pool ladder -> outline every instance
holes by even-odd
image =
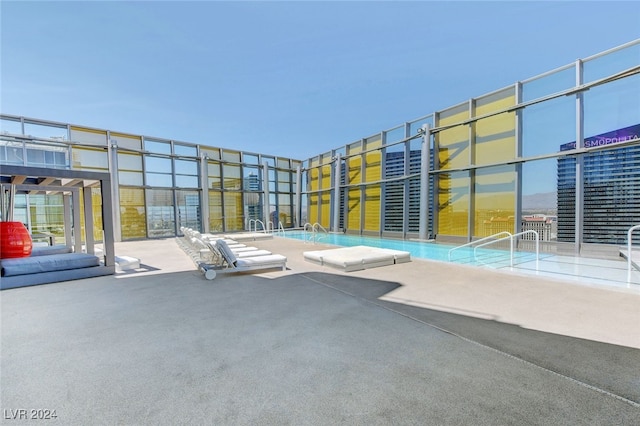
[[[311,223],[305,223],[304,228],[303,226],[304,240],[305,242],[310,241],[314,244],[322,239],[327,237],[328,231],[320,224],[317,222],[312,225]],[[310,232],[310,236],[307,236],[307,232]],[[310,229],[310,231],[307,230]]]

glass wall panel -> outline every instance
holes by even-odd
[[[258,165],[260,164],[258,155],[243,153],[242,156],[242,162],[245,164]]]
[[[64,125],[59,126],[41,123],[31,122],[24,120],[24,134],[39,138],[44,138],[60,140],[65,141],[69,140],[68,135],[67,127]]]
[[[103,146],[107,146],[107,136],[106,131],[97,130],[75,127],[70,127],[70,135],[71,141],[78,143],[92,145]]]
[[[475,208],[474,217],[475,237],[484,237],[505,231],[515,233],[515,196],[516,192],[515,181],[515,166],[511,165],[478,169],[475,174],[474,195],[474,204]]]
[[[530,106],[522,111],[522,145],[523,157],[528,157],[559,152],[561,145],[574,141],[576,136],[576,113],[575,98],[563,96],[552,100]]]
[[[0,133],[14,134],[18,135],[22,134],[22,126],[21,121],[17,120],[13,120],[6,118],[0,118]]]
[[[145,169],[146,185],[156,187],[172,187],[173,185],[172,163],[170,158],[166,157],[146,156],[144,157],[145,165]]]
[[[160,141],[144,138],[144,149],[149,152],[161,154],[171,154],[171,146],[169,142]]]
[[[291,201],[291,194],[278,194],[278,207],[279,219],[283,227],[287,228],[293,226],[293,211]]]
[[[271,169],[269,169],[267,174],[268,176],[268,186],[269,192],[273,193],[276,192],[276,174],[275,170]]]
[[[178,229],[185,227],[197,230],[201,230],[201,219],[200,196],[198,191],[194,191],[176,190],[176,197],[178,213]]]
[[[613,82],[606,85],[594,87],[584,93],[584,130],[585,138],[591,138],[597,135],[613,132],[633,126],[640,126],[640,74]],[[617,136],[629,136],[638,135],[637,131],[630,134],[620,135],[611,135],[604,143],[614,143],[622,140]],[[590,146],[586,141],[584,146]]]
[[[244,194],[245,216],[245,220],[249,221],[251,219],[264,221],[263,214],[264,216],[263,203],[263,194],[258,192],[245,192]]]
[[[23,223],[31,232],[32,230],[29,215],[29,209],[27,200],[29,195],[25,194],[16,193],[14,201],[13,220],[19,222]],[[0,196],[6,196],[9,194],[0,194]],[[4,199],[6,201],[8,197]]]
[[[142,155],[137,154],[118,152],[118,176],[120,185],[139,186],[143,186],[142,163]]]
[[[318,222],[328,230],[330,226],[331,212],[331,207],[330,203],[331,197],[331,193],[328,191],[324,191],[320,194],[321,202],[321,206],[320,217]]]
[[[174,154],[181,156],[186,156],[197,157],[197,148],[194,146],[184,145],[178,144],[174,144]]]
[[[219,160],[221,159],[220,150],[216,148],[209,148],[201,146],[200,148],[200,152],[205,155],[208,159],[215,160]]]
[[[224,222],[222,202],[222,192],[209,190],[208,192],[209,214],[209,228],[211,233],[224,232]]]
[[[289,161],[288,159],[281,158],[277,158],[277,167],[279,168],[288,169],[290,168]]]
[[[244,218],[243,213],[242,192],[225,192],[223,195],[224,199],[225,223],[225,231],[235,231],[244,229]]]
[[[146,214],[144,190],[140,188],[127,188],[122,186],[119,189],[121,230],[122,240],[126,240],[144,238],[147,236],[146,229]]]
[[[240,165],[223,164],[223,171],[224,189],[229,190],[240,190],[242,186],[241,172]]]
[[[640,42],[622,49],[617,50],[607,54],[590,59],[584,61],[583,75],[584,83],[588,83],[597,80],[608,77],[613,74],[624,71],[633,67],[637,67],[640,63]]]
[[[198,161],[192,160],[174,159],[175,179],[175,186],[182,188],[199,188],[198,169]]]
[[[400,126],[393,129],[391,129],[385,132],[385,144],[390,144],[404,139],[405,137],[405,126]]]
[[[436,140],[438,144],[439,165],[441,169],[462,168],[470,165],[469,150],[469,125],[459,125],[448,129],[441,131],[436,134]],[[439,113],[439,117],[438,126],[445,126],[460,122],[469,118],[468,105],[464,104]]]
[[[118,133],[110,132],[109,136],[112,143],[114,143],[120,148],[124,148],[136,150],[141,150],[142,144],[142,140],[140,136],[136,136]]]
[[[31,230],[32,233],[46,232],[62,238],[65,238],[64,226],[65,220],[64,215],[63,194],[31,194],[28,198],[28,202]]]
[[[439,195],[438,212],[438,234],[450,236],[468,236],[469,202],[469,185],[470,183],[469,172],[465,171],[460,172],[440,173],[438,176]]]
[[[514,159],[516,155],[515,134],[515,113],[511,112],[496,115],[476,121],[475,128],[474,150],[475,156],[474,163],[478,165],[493,164]],[[510,88],[482,98],[475,100],[475,116],[481,116],[505,109],[515,104],[514,88]]]
[[[63,145],[36,143],[31,143],[25,142],[24,146],[26,153],[26,166],[57,168],[68,168],[70,164],[69,159],[69,148]],[[22,148],[22,144],[8,143],[6,147],[6,159],[11,160],[15,159],[19,161],[7,161],[10,163],[24,165],[23,160],[24,152]]]
[[[308,194],[308,203],[309,207],[307,213],[307,220],[303,224],[307,222],[313,224],[319,221],[318,215],[319,195],[316,193]],[[304,217],[304,211],[303,214]]]
[[[575,86],[576,78],[575,65],[574,65],[549,74],[526,82],[522,84],[522,90],[521,94],[523,103],[569,89]]]
[[[400,232],[403,230],[404,218],[404,196],[406,180],[396,180],[398,181],[386,182],[384,185],[384,216],[385,220],[384,227],[384,231],[395,231]],[[389,146],[385,150],[385,160],[384,179],[405,176],[405,155],[406,143]]]
[[[361,198],[361,191],[359,187],[352,187],[348,189],[347,212],[347,230],[360,231]]]
[[[106,149],[97,149],[73,147],[72,150],[72,165],[73,169],[80,170],[106,172],[108,171],[108,157]]]
[[[421,139],[414,139],[409,142],[410,149],[409,158],[409,173],[412,177],[408,180],[409,190],[409,197],[407,201],[409,219],[408,222],[408,232],[419,232],[420,212],[420,175],[427,168],[422,166],[421,161],[421,147],[422,143]],[[433,186],[433,177],[429,177],[429,183],[431,190],[432,197],[435,197],[435,189]],[[433,161],[435,151],[431,150],[431,160]],[[429,212],[431,218],[433,214],[433,207]],[[430,201],[430,207],[436,204]]]
[[[557,241],[558,227],[558,199],[560,195],[559,186],[565,173],[559,168],[559,161],[553,157],[552,159],[525,162],[522,166],[522,208],[521,227],[522,231],[534,230],[538,232],[540,240],[546,242]],[[575,175],[571,174],[570,180],[571,194],[575,193]],[[571,214],[570,223],[573,227],[573,212],[574,206],[573,201],[569,207]],[[526,240],[533,238],[525,236]]]
[[[376,182],[380,180],[382,176],[382,160],[382,155],[381,150],[376,150],[371,152],[367,152],[364,156],[365,156],[365,176],[366,182]]]
[[[222,160],[232,162],[236,163],[240,163],[240,152],[231,150],[223,149],[222,152]]]
[[[380,207],[381,209],[380,201],[381,187],[378,183],[373,185],[370,185],[365,188],[365,196],[364,205],[365,221],[363,229],[367,231],[380,231]]]
[[[278,192],[292,193],[291,173],[289,171],[277,170],[277,180],[278,178],[277,186]]]
[[[146,200],[147,222],[148,235],[150,238],[167,237],[175,236],[175,215],[173,197],[173,191],[161,189],[148,189],[146,192]]]
[[[181,188],[197,188],[199,185],[198,177],[194,176],[176,175],[175,178],[175,186]]]
[[[25,165],[24,145],[23,143],[5,140],[2,140],[2,136],[0,136],[0,164],[17,165]]]
[[[417,134],[419,129],[421,129],[424,124],[428,124],[432,129],[434,126],[434,120],[433,115],[429,115],[416,120],[415,120],[409,123],[409,130],[410,130],[409,134],[413,136]],[[468,119],[468,115],[464,117]]]
[[[221,172],[221,164],[217,162],[207,162],[208,172],[208,189],[222,189]]]
[[[262,180],[260,176],[260,169],[257,167],[251,167],[245,166],[242,168],[243,174],[243,189],[247,191],[262,191]]]
[[[93,240],[96,242],[102,242],[103,236],[102,232],[103,228],[102,201],[101,190],[97,187],[90,188],[84,188],[83,191],[91,190],[93,227]],[[80,202],[80,222],[82,238],[83,243],[86,242],[85,214],[84,211],[84,202]],[[82,192],[80,194],[82,197]]]
[[[264,165],[265,161],[270,168],[274,168],[276,166],[275,162],[275,158],[273,157],[263,155],[262,158],[262,162]]]

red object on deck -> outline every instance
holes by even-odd
[[[33,243],[30,235],[27,229],[22,222],[0,222],[0,258],[14,258],[27,257],[31,255]]]

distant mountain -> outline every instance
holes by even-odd
[[[522,207],[523,211],[542,210],[540,211],[553,210],[557,209],[557,191],[551,191],[553,192],[539,193],[528,195],[524,195],[522,201]]]

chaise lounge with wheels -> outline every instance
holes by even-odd
[[[221,265],[216,265],[201,263],[200,268],[204,273],[206,279],[213,280],[218,273],[231,273],[280,268],[286,270],[287,257],[277,254],[273,254],[257,256],[237,257],[224,240],[216,240],[215,247],[222,258]]]

